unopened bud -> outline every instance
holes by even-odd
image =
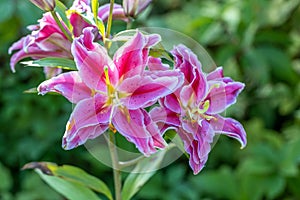
[[[149,4],[150,4],[152,0],[123,0],[123,7],[126,15],[134,18],[144,10],[146,9]]]
[[[31,2],[42,10],[47,12],[49,11],[53,11],[56,5],[55,0],[30,0]]]

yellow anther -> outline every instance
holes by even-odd
[[[118,132],[117,131],[111,122],[110,124],[109,122],[109,129],[114,133]]]

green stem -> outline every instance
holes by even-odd
[[[109,139],[108,144],[110,151],[110,153],[112,161],[113,173],[114,179],[115,195],[115,199],[117,200],[121,200],[121,189],[122,185],[121,174],[119,163],[118,155],[116,147],[115,135],[114,134],[112,131],[109,131]]]
[[[51,11],[51,14],[59,27],[68,40],[71,42],[73,41],[72,37],[70,36],[63,26],[57,15],[58,14],[54,11]]]
[[[127,27],[126,25],[126,30],[128,30],[132,28],[132,23],[133,19],[129,18],[128,17]]]
[[[110,8],[109,15],[108,19],[107,26],[106,38],[109,38],[111,30],[112,22],[113,14],[114,0],[110,0]]]

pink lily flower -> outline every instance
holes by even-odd
[[[88,139],[92,139],[100,135],[108,129],[121,134],[129,141],[135,144],[138,150],[147,156],[156,152],[156,148],[162,149],[167,145],[162,137],[158,128],[144,108],[148,107],[155,103],[158,99],[170,94],[182,85],[184,79],[182,73],[178,70],[170,70],[158,71],[150,73],[146,70],[148,58],[149,49],[160,41],[159,35],[144,35],[138,32],[117,51],[112,60],[109,56],[105,48],[99,44],[94,42],[94,36],[92,32],[92,28],[85,28],[81,37],[75,39],[72,45],[72,51],[78,70],[68,73],[64,73],[42,83],[38,88],[39,94],[44,94],[51,91],[60,93],[76,105],[68,121],[65,133],[63,139],[63,147],[66,149],[71,149],[85,143]]]
[[[87,27],[92,27],[94,28],[94,32],[97,36],[99,35],[98,30],[94,22],[94,18],[93,14],[91,10],[90,0],[75,0],[72,5],[70,9],[67,11],[69,20],[70,20],[70,24],[72,25],[72,30],[74,37],[79,37],[82,33],[83,29]],[[86,21],[88,20],[89,22]]]
[[[237,121],[231,118],[224,118],[219,114],[226,110],[231,105],[235,103],[238,95],[244,88],[244,84],[223,76],[223,71],[221,67],[207,75],[202,72],[201,65],[196,56],[192,51],[183,45],[179,45],[172,52],[175,59],[175,69],[179,69],[185,76],[185,82],[182,87],[178,89],[175,93],[171,94],[160,100],[161,107],[153,108],[150,113],[154,121],[158,123],[162,132],[164,132],[169,129],[176,129],[184,144],[185,150],[190,156],[189,163],[195,175],[199,173],[205,165],[213,142],[213,138],[218,134],[223,134],[238,140],[241,144],[242,149],[246,144],[246,133],[242,125]]]
[[[13,54],[10,62],[11,70],[15,73],[15,67],[16,63],[25,58],[31,57],[33,59],[39,59],[49,57],[72,58],[71,49],[71,43],[62,32],[51,15],[50,13],[45,13],[42,19],[39,20],[39,25],[29,26],[28,29],[32,31],[32,33],[22,38],[11,46],[9,50],[9,54],[16,50],[18,51]]]
[[[73,33],[75,37],[79,37],[82,33],[83,29],[87,27],[94,27],[96,36],[100,36],[98,32],[94,21],[94,17],[92,12],[91,9],[91,5],[89,0],[75,0],[73,3],[72,7],[68,10],[69,19],[71,24],[73,28]],[[114,5],[113,12],[113,19],[117,19],[125,21],[128,21],[128,19],[125,15],[123,8],[121,5],[115,3]],[[110,4],[105,4],[101,6],[100,6],[98,10],[98,17],[105,23],[108,19],[110,7]],[[101,39],[101,37],[100,37],[96,40]],[[88,23],[86,19],[88,19]]]

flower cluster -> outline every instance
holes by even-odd
[[[108,4],[99,7],[95,16],[90,0],[75,0],[72,6],[66,13],[69,23],[65,23],[54,9],[55,4],[50,1],[32,1],[38,6],[48,12],[44,14],[38,25],[30,26],[31,34],[14,43],[9,51],[11,53],[16,50],[11,59],[11,69],[15,72],[15,64],[21,60],[29,57],[35,60],[48,57],[61,58],[75,62],[77,70],[62,70],[58,68],[46,68],[45,72],[52,74],[49,79],[41,83],[36,90],[43,95],[49,92],[55,92],[62,95],[75,105],[74,109],[67,123],[62,143],[64,149],[71,149],[83,144],[89,139],[95,138],[109,130],[122,135],[136,146],[138,150],[146,156],[153,154],[168,145],[164,138],[164,134],[171,129],[176,130],[183,143],[185,150],[189,155],[190,165],[196,175],[206,163],[215,135],[222,134],[237,139],[243,148],[246,144],[246,134],[241,124],[234,119],[222,117],[220,113],[224,112],[229,106],[235,103],[238,95],[244,88],[244,84],[223,76],[223,71],[221,67],[208,74],[204,73],[200,62],[195,54],[184,45],[175,46],[169,53],[174,61],[168,64],[163,62],[162,56],[154,56],[150,53],[153,48],[157,48],[162,38],[157,34],[148,34],[135,30],[133,35],[128,36],[126,41],[112,54],[106,42],[112,42],[111,37],[107,38],[100,29],[98,22],[105,23],[110,15],[110,5]],[[120,19],[127,22],[133,19],[147,7],[152,0],[124,0],[122,5],[114,4],[112,15],[114,19]],[[58,15],[58,22],[54,17]]]

